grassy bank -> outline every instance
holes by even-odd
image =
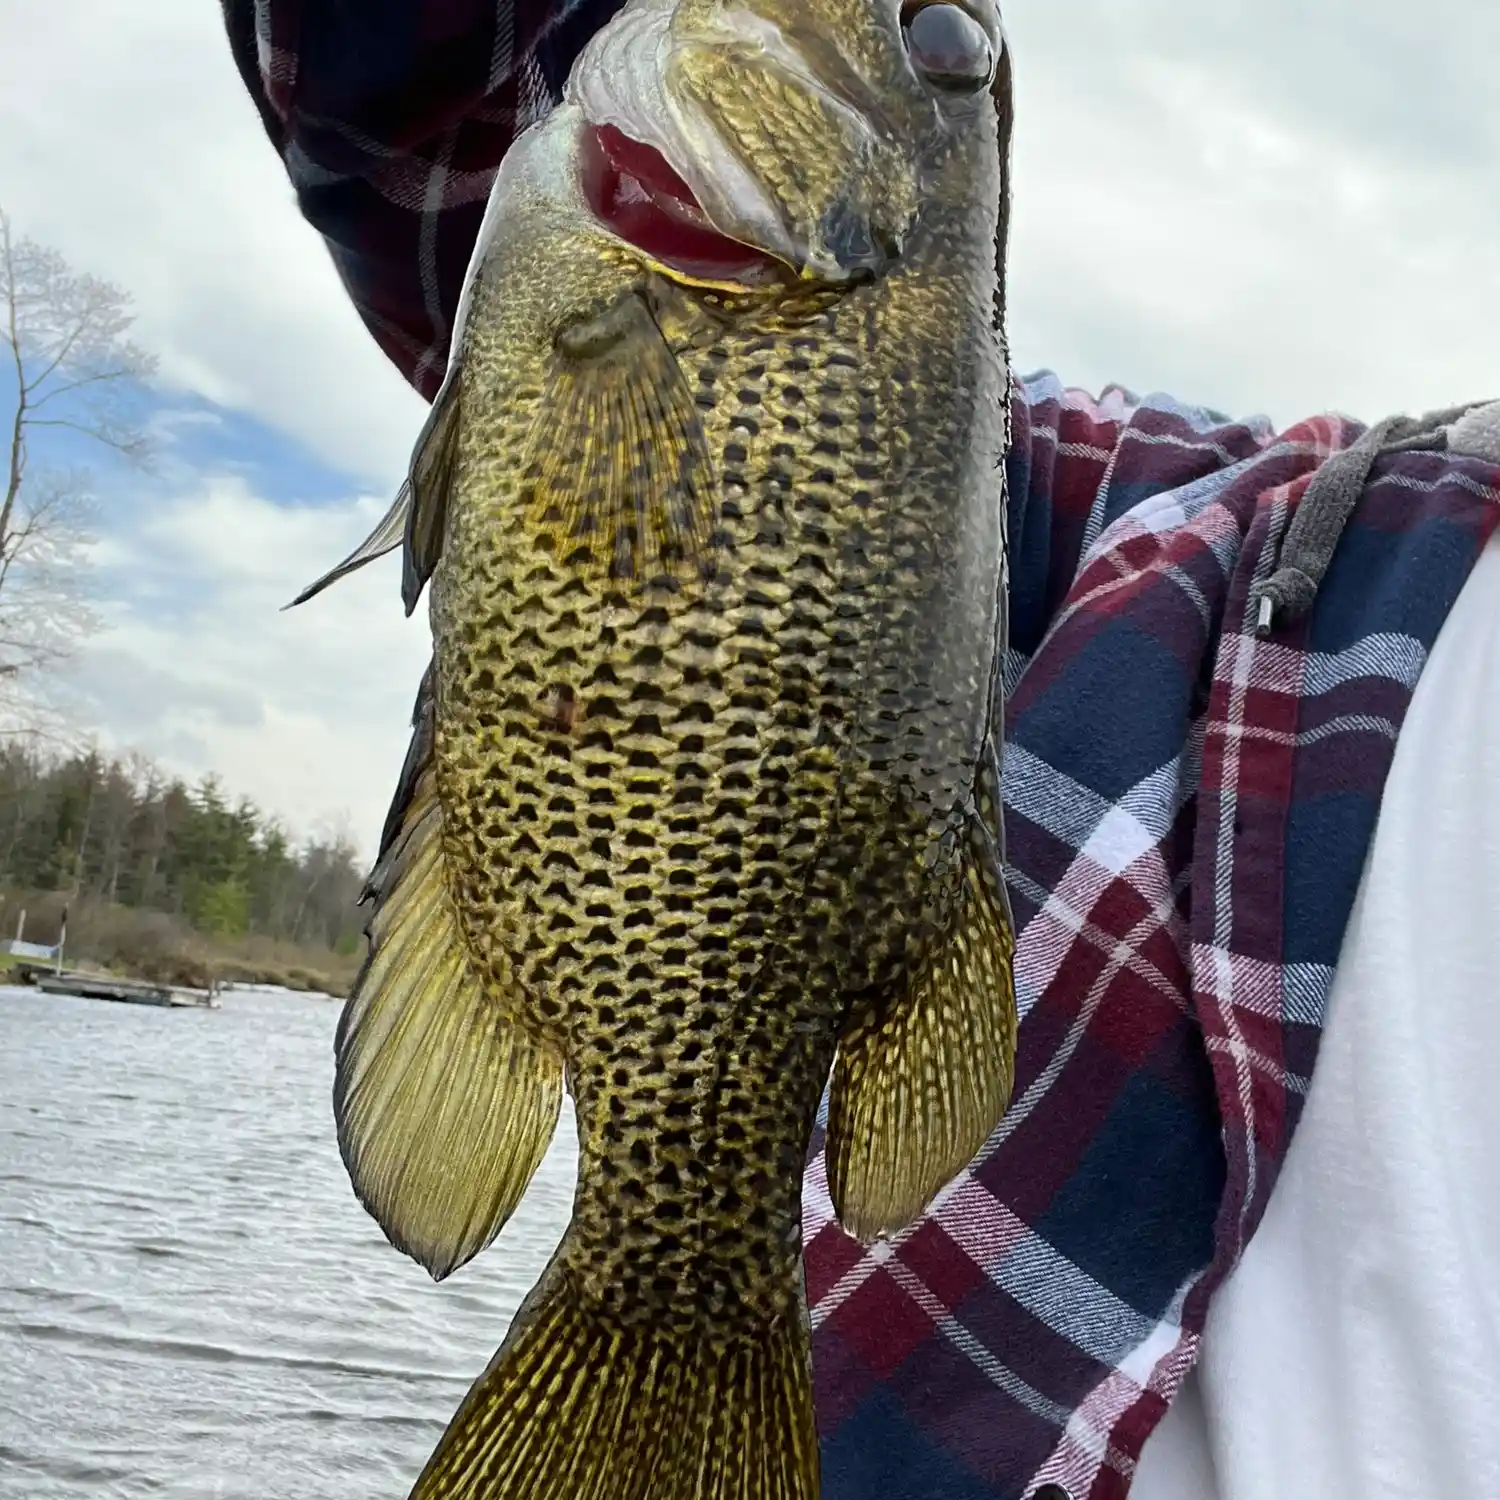
[[[184,920],[167,914],[86,899],[69,903],[65,962],[68,967],[99,969],[123,977],[194,988],[229,983],[276,985],[295,990],[345,996],[363,959],[363,942],[349,952],[257,935],[237,937],[198,932]],[[26,911],[26,938],[39,943],[55,943],[65,898],[59,893],[0,892],[0,938],[14,938],[19,911]]]

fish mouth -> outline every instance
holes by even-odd
[[[911,175],[876,124],[884,104],[869,88],[840,89],[777,26],[738,6],[678,26],[680,0],[632,0],[588,43],[569,77],[566,94],[581,116],[581,189],[595,220],[671,274],[732,286],[801,279],[842,286],[885,272],[899,256],[907,213],[890,213],[881,176]],[[796,116],[819,127],[796,138],[780,139],[756,113],[756,91],[792,102]],[[728,103],[717,91],[725,75],[734,100]]]
[[[616,125],[585,123],[580,144],[580,179],[584,197],[593,216],[620,239],[686,280],[757,287],[783,278],[783,264],[769,252],[720,232],[711,222],[690,186],[657,147],[629,136]]]

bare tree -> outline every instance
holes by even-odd
[[[77,467],[45,468],[34,462],[33,450],[44,431],[73,436],[137,464],[148,458],[148,436],[137,411],[144,384],[154,372],[155,360],[127,338],[134,320],[129,296],[112,284],[72,269],[59,253],[13,233],[9,218],[0,210],[0,362],[6,366],[0,416],[12,405],[0,516],[0,734],[37,728],[47,671],[65,659],[97,622],[81,596],[79,563],[89,541],[88,522],[92,506],[87,472]]]

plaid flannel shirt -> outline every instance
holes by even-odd
[[[919,1221],[892,1242],[862,1249],[834,1224],[818,1141],[806,1189],[807,1268],[826,1500],[1016,1500],[1050,1481],[1095,1500],[1126,1495],[1139,1453],[1193,1362],[1209,1302],[1259,1223],[1310,1085],[1325,1004],[1402,718],[1430,646],[1500,513],[1500,468],[1431,452],[1386,456],[1376,466],[1308,620],[1257,640],[1249,591],[1271,573],[1286,525],[1318,464],[1363,431],[1350,420],[1318,417],[1284,432],[1112,388],[1097,402],[1044,375],[1016,385],[1007,475],[1012,579],[1005,801],[1022,1022],[1014,1104],[985,1150]],[[555,101],[576,52],[621,0],[365,0],[222,0],[236,58],[311,222],[324,234],[352,297],[381,346],[429,397],[445,367],[448,332],[493,173],[516,131]]]
[[[449,339],[466,269],[498,165],[515,136],[559,101],[571,64],[593,33],[621,7],[621,0],[220,0],[235,60],[295,189],[302,214],[321,232],[352,300],[379,345],[424,397],[433,399],[444,375]]]
[[[1350,420],[1320,416],[1279,435],[1158,397],[1140,403],[1116,389],[1097,402],[1042,375],[1016,389],[1008,503],[1013,572],[1004,797],[1021,1023],[1014,1104],[978,1159],[895,1241],[863,1250],[833,1222],[820,1152],[807,1178],[805,1231],[826,1500],[1017,1500],[1049,1480],[1093,1500],[1125,1497],[1141,1450],[1194,1361],[1210,1300],[1259,1225],[1309,1089],[1329,991],[1401,723],[1429,649],[1500,514],[1500,467],[1424,451],[1378,461],[1307,621],[1257,639],[1252,588],[1271,574],[1287,524],[1318,465],[1365,430]]]

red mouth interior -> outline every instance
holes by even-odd
[[[706,280],[756,281],[765,279],[776,263],[766,254],[717,232],[708,222],[690,188],[656,148],[631,139],[614,126],[588,126],[582,141],[582,186],[591,211],[617,235],[663,263],[686,274]]]

